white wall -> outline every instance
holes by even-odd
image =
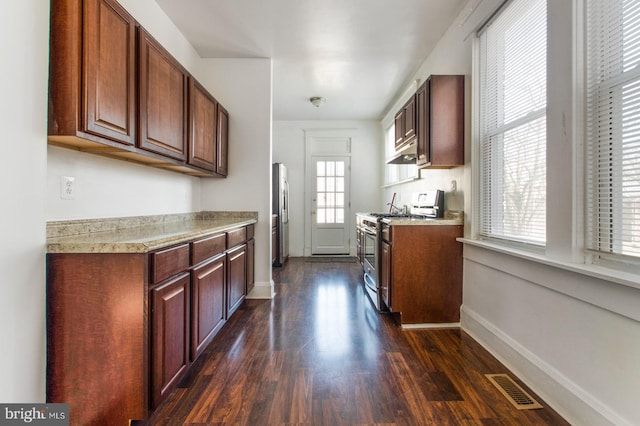
[[[573,110],[574,82],[572,49],[576,43],[572,27],[575,0],[556,0],[549,2],[548,109],[547,179],[548,191],[546,252],[539,256],[496,248],[466,240],[465,246],[462,327],[504,362],[554,408],[574,424],[640,424],[640,407],[637,403],[640,384],[640,281],[638,274],[616,275],[610,270],[587,267],[580,262],[581,209],[579,193],[574,191],[581,181],[576,151],[581,145],[579,129],[572,126],[579,112]],[[462,15],[450,28],[416,76],[420,78],[432,73],[456,72],[467,75],[467,92],[472,84],[472,31],[500,4],[499,0],[483,0],[468,19]],[[428,171],[424,181],[446,184],[449,179],[462,176],[458,184],[464,195],[465,235],[473,239],[475,232],[472,211],[474,188],[470,136],[467,131],[466,151],[467,165],[460,171]],[[423,183],[399,186],[403,194]],[[390,109],[390,115],[405,101],[400,97]],[[397,187],[385,191],[385,201]],[[468,116],[467,130],[471,128]]]
[[[47,220],[63,220],[182,213],[202,210],[200,189],[201,179],[132,163],[93,155],[57,147],[49,146],[48,151],[47,185],[46,192]],[[76,192],[75,199],[69,200],[60,198],[61,176],[71,176],[75,178]]]
[[[305,130],[317,130],[352,129],[345,131],[353,135],[351,147],[351,212],[354,217],[356,212],[378,211],[380,202],[380,188],[382,181],[378,166],[382,160],[379,147],[382,142],[382,135],[378,121],[275,121],[273,125],[273,162],[281,162],[287,166],[290,186],[290,257],[304,256],[304,249],[310,234],[310,229],[305,229],[305,204]],[[355,254],[355,222],[351,228],[351,253]]]
[[[249,297],[270,297],[273,293],[273,285],[271,281],[271,182],[271,86],[271,73],[272,67],[270,59],[206,59],[201,62],[199,79],[205,84],[215,88],[214,96],[229,111],[229,176],[223,180],[202,180],[202,202],[204,210],[235,210],[258,211],[255,239],[256,248],[255,271],[256,287]]]
[[[25,0],[17,2],[0,2],[0,55],[3,64],[0,81],[0,125],[3,137],[3,165],[0,169],[2,180],[3,196],[0,225],[0,269],[2,276],[0,283],[0,337],[2,344],[0,351],[0,401],[4,403],[33,402],[45,402],[45,207],[44,203],[46,162],[48,46],[49,3],[38,0]]]

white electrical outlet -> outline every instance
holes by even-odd
[[[63,176],[62,175],[60,185],[60,195],[61,199],[70,200],[74,200],[76,195],[76,186],[75,177]]]
[[[456,180],[452,180],[450,186],[451,192],[454,194],[456,194],[457,190],[457,182]]]

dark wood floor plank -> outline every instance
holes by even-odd
[[[194,365],[189,375],[152,415],[149,425],[384,425],[388,426],[445,425],[567,425],[565,421],[548,407],[526,412],[515,410],[483,375],[487,373],[511,373],[468,335],[459,329],[402,330],[392,315],[377,313],[362,288],[362,272],[358,263],[332,263],[308,262],[293,258],[274,271],[276,297],[272,300],[245,300]]]

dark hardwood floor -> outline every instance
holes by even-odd
[[[546,408],[520,411],[512,407],[483,375],[489,373],[511,373],[469,336],[459,329],[440,329],[404,331],[398,327],[391,316],[376,313],[362,288],[361,269],[359,263],[335,263],[307,262],[299,258],[292,258],[281,268],[274,268],[276,297],[272,300],[246,300],[199,359],[190,376],[154,413],[148,424],[186,425],[559,425],[568,423],[525,387]]]

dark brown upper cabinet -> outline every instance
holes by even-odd
[[[405,104],[403,108],[404,112],[403,117],[403,129],[404,133],[403,140],[403,145],[409,144],[415,140],[416,136],[416,107],[415,96],[411,96]]]
[[[396,150],[401,149],[415,141],[417,129],[416,124],[416,96],[411,96],[396,115],[394,120],[395,124],[395,146]]]
[[[217,101],[193,78],[189,78],[189,152],[188,163],[212,172],[216,172],[217,160],[217,150],[216,146],[217,132]]]
[[[226,177],[228,173],[228,150],[229,114],[225,108],[222,105],[218,104],[217,108],[218,112],[217,117],[217,158],[216,173],[222,176]]]
[[[136,22],[117,2],[106,0],[56,0],[51,2],[50,66],[48,131],[50,140],[82,147],[91,146],[94,141],[113,146],[134,146],[136,139],[136,76],[135,61],[136,43],[135,36]]]
[[[227,175],[228,114],[196,80],[114,0],[51,0],[48,143],[118,159],[122,159],[194,176],[218,177]]]
[[[140,132],[139,147],[143,149],[181,160],[187,160],[187,82],[188,74],[180,64],[152,37],[145,30],[139,27],[139,104]]]
[[[416,93],[417,127],[417,150],[416,163],[419,168],[449,168],[464,165],[464,75],[432,75],[422,84]]]

